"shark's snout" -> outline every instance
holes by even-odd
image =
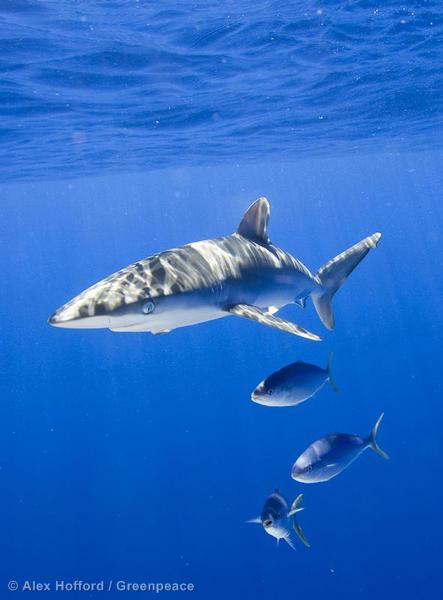
[[[99,304],[85,304],[80,301],[76,302],[75,299],[57,310],[48,319],[49,324],[56,327],[67,328],[104,328],[109,327],[111,320],[105,309]]]
[[[51,315],[48,319],[48,323],[51,325],[56,326],[63,326],[63,323],[65,323],[70,320],[66,318],[65,318],[57,311]]]

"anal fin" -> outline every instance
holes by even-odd
[[[234,315],[252,320],[267,326],[312,340],[321,341],[320,337],[296,324],[272,315],[255,306],[244,304],[238,304],[225,308],[226,311]]]
[[[290,536],[291,535],[287,535],[284,539],[289,546],[294,550],[296,550],[296,548]]]

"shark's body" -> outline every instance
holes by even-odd
[[[311,296],[324,323],[329,327],[333,326],[330,300],[325,311],[321,306],[322,298],[335,292],[327,282],[322,280],[322,270],[338,260],[341,266],[340,277],[342,281],[378,241],[380,234],[370,236],[323,267],[317,275],[313,275],[300,261],[271,243],[267,235],[267,225],[269,217],[269,202],[261,197],[248,209],[236,233],[229,236],[193,243],[157,254],[132,264],[97,283],[80,294],[57,310],[48,321],[54,326],[71,328],[104,328],[124,332],[148,331],[156,334],[234,314],[305,337],[318,340],[317,336],[296,325],[272,315],[282,306],[295,302],[303,306],[307,297]]]

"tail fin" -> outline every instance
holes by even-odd
[[[378,454],[385,459],[389,459],[389,455],[381,449],[379,445],[377,444],[376,439],[377,432],[384,415],[384,413],[382,413],[376,423],[368,439],[368,446]]]
[[[303,498],[303,494],[299,494],[296,499],[292,503],[290,511],[288,513],[288,517],[291,517],[297,513],[302,511],[305,509],[299,505],[301,504]]]
[[[334,358],[333,352],[330,352],[328,359],[327,371],[328,373],[329,379],[328,379],[330,384],[335,393],[340,393],[340,390],[336,384],[332,376],[333,356]]]
[[[292,525],[295,532],[299,538],[305,546],[310,547],[310,544],[304,533],[302,529],[298,523],[295,518],[292,518]],[[300,506],[303,498],[303,494],[300,494],[293,502],[290,510],[287,517],[293,517],[297,513],[303,510]]]
[[[331,302],[334,295],[341,285],[355,268],[371,249],[376,247],[381,237],[381,233],[376,233],[367,237],[334,258],[321,267],[317,273],[317,277],[321,285],[320,291],[312,293],[312,299],[317,312],[324,325],[329,329],[333,329],[334,325],[334,319]]]
[[[293,522],[293,528],[296,534],[305,546],[309,548],[311,547],[310,543],[307,538],[299,524],[294,519]]]

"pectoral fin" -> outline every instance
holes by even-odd
[[[237,316],[243,317],[280,330],[309,339],[317,341],[320,341],[320,337],[296,324],[291,322],[269,314],[255,306],[244,304],[238,304],[225,308],[226,311]]]
[[[260,517],[255,517],[257,518],[248,519],[250,520],[246,521],[247,523],[258,524],[262,524],[262,521]]]

